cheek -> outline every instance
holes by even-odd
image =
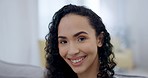
[[[65,57],[67,53],[65,52],[67,52],[65,48],[59,47],[59,52],[60,56],[64,58]]]
[[[87,51],[87,53],[93,54],[91,53],[96,54],[97,52],[97,44],[92,42],[92,43],[82,45],[81,49],[84,49],[82,50]]]

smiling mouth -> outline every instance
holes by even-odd
[[[71,61],[70,62],[73,64],[71,65],[77,66],[82,64],[84,59],[87,57],[85,56],[80,56],[82,57],[71,58],[67,59]]]

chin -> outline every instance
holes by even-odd
[[[85,69],[81,67],[76,67],[78,68],[72,68],[72,69],[75,73],[80,74],[84,72],[85,70]]]

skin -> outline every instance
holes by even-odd
[[[87,17],[82,16],[73,14],[69,14],[65,16],[61,19],[61,20],[59,24],[58,31],[58,42],[59,52],[61,56],[72,69],[77,74],[79,78],[97,78],[97,74],[99,71],[98,72],[99,67],[98,52],[97,47],[101,47],[102,45],[100,36],[96,37],[95,32],[95,31],[89,23]]]

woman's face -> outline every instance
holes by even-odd
[[[99,37],[96,37],[95,32],[95,31],[91,26],[87,18],[83,16],[73,14],[69,14],[65,16],[61,19],[61,20],[59,24],[58,31],[58,42],[59,52],[61,56],[68,64],[73,70],[75,73],[80,74],[93,71],[98,71],[98,65],[99,59],[98,61],[97,47],[101,47],[102,45],[101,41],[100,41]]]

